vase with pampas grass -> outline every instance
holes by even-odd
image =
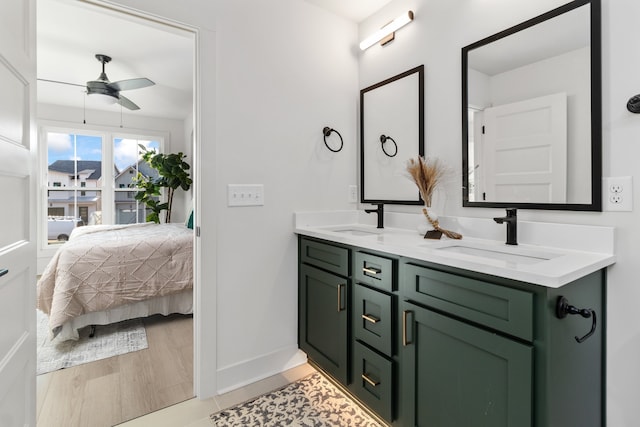
[[[454,239],[461,239],[462,235],[458,233],[440,228],[437,214],[431,209],[434,193],[437,188],[445,177],[448,170],[442,161],[436,158],[427,159],[423,157],[419,157],[416,159],[409,159],[406,166],[406,170],[417,186],[425,205],[422,211],[427,221],[431,228],[425,232],[424,237],[427,238],[439,239],[443,234],[448,237]]]

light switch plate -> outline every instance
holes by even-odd
[[[260,206],[264,205],[264,184],[228,184],[228,206]]]

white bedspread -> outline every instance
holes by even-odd
[[[49,315],[49,326],[54,336],[65,322],[82,314],[104,310],[130,303],[173,294],[192,288],[193,284],[193,232],[182,224],[162,224],[147,223],[126,225],[99,225],[76,228],[71,235],[69,241],[60,247],[46,268],[38,283],[38,308]]]

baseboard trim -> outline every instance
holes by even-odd
[[[217,372],[218,394],[223,394],[236,389],[277,374],[301,365],[307,362],[307,355],[295,346],[290,346],[271,353],[221,368]]]

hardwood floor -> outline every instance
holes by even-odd
[[[145,320],[149,348],[147,349],[37,376],[37,427],[109,427],[184,401],[193,397],[193,324],[191,316],[172,315],[167,317],[154,316]]]

